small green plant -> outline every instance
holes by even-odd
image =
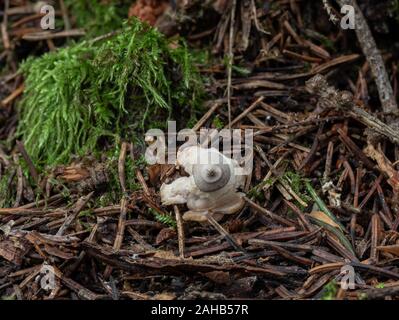
[[[174,229],[176,228],[176,222],[173,218],[173,217],[167,214],[161,214],[152,209],[149,209],[150,211],[154,216],[157,221],[170,227]]]
[[[30,57],[20,68],[25,77],[25,92],[20,104],[20,118],[18,132],[23,138],[27,151],[38,167],[68,162],[72,155],[82,155],[111,147],[123,138],[130,141],[134,139],[155,121],[165,121],[174,112],[189,117],[200,104],[201,88],[201,80],[192,63],[190,54],[184,44],[172,47],[162,34],[145,24],[135,19],[124,25],[123,32],[105,41],[99,42],[85,41],[42,56],[36,59]]]
[[[9,185],[13,176],[13,174],[9,172],[5,172],[0,179],[0,208],[11,207],[12,205],[13,192],[12,189],[14,188],[10,188]]]
[[[84,210],[79,213],[78,218],[82,218],[86,217],[90,218],[94,218],[95,216],[93,212],[93,209],[86,209],[88,210]]]
[[[225,125],[224,124],[223,122],[218,115],[214,117],[213,122],[212,122],[214,127],[219,130],[223,129]]]
[[[236,65],[232,65],[232,69],[237,75],[242,76],[247,76],[252,72],[244,67],[238,66]]]
[[[305,183],[308,191],[318,208],[332,220],[338,227],[332,226],[332,225],[321,220],[317,219],[313,217],[309,217],[311,221],[315,223],[329,231],[334,234],[345,247],[356,257],[356,253],[350,241],[346,237],[344,232],[345,228],[338,219],[329,209],[322,199],[318,195],[316,191],[308,180]]]
[[[263,188],[268,185],[272,185],[274,182],[274,180],[272,179],[267,179],[263,181],[262,181],[247,192],[247,196],[250,198],[252,198],[258,201],[264,201],[265,199],[265,195],[263,191]]]
[[[335,280],[334,280],[325,285],[323,289],[322,300],[334,300],[336,297],[338,289],[337,288],[337,284]]]
[[[380,289],[381,289],[385,288],[385,283],[381,282],[383,283],[378,283],[375,287],[375,288]]]
[[[292,171],[287,171],[283,176],[283,178],[297,195],[305,202],[309,202],[312,198],[308,195],[304,182],[307,181],[301,175],[296,172]],[[304,208],[303,207],[300,203],[296,202],[296,206],[297,205],[302,209]]]

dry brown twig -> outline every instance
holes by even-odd
[[[42,31],[40,32],[28,33],[21,38],[27,41],[39,41],[53,39],[61,38],[74,37],[78,37],[83,36],[87,33],[82,29],[72,29],[68,30],[57,32]]]
[[[366,58],[370,66],[371,71],[378,89],[380,99],[383,111],[388,114],[394,113],[398,111],[398,107],[388,75],[385,66],[382,56],[377,46],[374,38],[363,14],[356,1],[357,0],[336,0],[340,6],[349,5],[355,8],[355,30],[359,43]]]
[[[319,107],[324,110],[329,109],[340,109],[349,113],[352,118],[362,123],[376,132],[390,139],[394,143],[399,144],[399,131],[395,128],[383,122],[366,111],[356,106],[353,100],[353,96],[350,92],[337,90],[333,87],[328,85],[326,78],[322,75],[319,74],[307,81],[306,86],[308,91],[319,96]]]
[[[185,238],[183,224],[182,217],[179,208],[175,204],[174,208],[176,220],[178,235],[179,256],[182,260],[183,259],[185,258],[185,244],[184,240]]]
[[[121,209],[117,229],[117,233],[115,238],[113,247],[116,252],[121,248],[125,231],[126,226],[127,206],[126,186],[125,167],[127,149],[130,145],[124,141],[122,144],[120,153],[118,161],[118,172],[120,184],[123,194],[120,205]],[[111,275],[112,269],[109,265],[104,272],[104,277],[107,278]]]
[[[231,104],[232,84],[231,86],[232,78],[232,66],[234,62],[234,55],[233,51],[234,43],[234,34],[235,22],[236,0],[233,0],[230,17],[230,25],[229,42],[228,63],[228,83],[227,87],[228,109],[228,117],[229,129],[231,129]]]

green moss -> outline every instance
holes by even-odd
[[[330,282],[325,286],[324,285],[323,291],[322,300],[334,300],[336,297],[338,290],[337,284],[334,280]]]
[[[167,214],[161,214],[150,208],[150,212],[154,215],[154,217],[157,221],[170,227],[174,229],[177,227],[176,222],[173,217]]]
[[[12,207],[12,203],[13,193],[12,188],[9,187],[10,181],[11,177],[12,179],[12,174],[8,172],[5,172],[0,179],[0,208]]]
[[[119,29],[123,27],[123,21],[127,18],[129,6],[131,5],[132,1],[128,0],[114,0],[110,1],[88,0],[64,0],[70,14],[73,18],[77,27],[86,29],[87,37],[97,36],[103,34]]]
[[[306,181],[301,175],[296,172],[291,171],[287,171],[283,176],[283,178],[296,194],[305,202],[309,202],[312,198],[309,196],[304,183]],[[299,207],[301,210],[305,209],[302,204],[295,200],[295,205]]]
[[[266,181],[262,181],[247,192],[248,197],[258,201],[264,201],[265,199],[263,189],[266,185],[273,184],[273,183],[272,179],[267,179]]]
[[[219,130],[223,129],[225,125],[221,119],[220,118],[218,114],[217,116],[215,116],[212,122],[214,127]]]
[[[20,104],[20,119],[18,133],[23,138],[27,151],[37,166],[67,163],[72,155],[83,155],[89,152],[95,153],[111,146],[123,139],[130,141],[142,137],[145,129],[155,122],[165,122],[172,112],[189,117],[193,110],[200,105],[202,88],[200,78],[193,65],[187,48],[182,44],[173,49],[161,33],[135,19],[124,26],[123,32],[101,43],[85,41],[35,59],[29,58],[20,68],[25,77],[25,92]]]
[[[382,283],[377,283],[379,284],[375,285],[375,288],[380,289],[386,288],[385,287],[385,283],[381,282]]]

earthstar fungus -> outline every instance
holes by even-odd
[[[190,176],[178,178],[170,184],[164,184],[161,186],[160,193],[163,205],[182,204],[187,204],[189,211],[184,213],[183,219],[187,221],[192,221],[203,222],[207,221],[207,214],[212,214],[216,220],[220,219],[224,214],[233,214],[239,211],[244,205],[244,201],[243,194],[236,190],[243,186],[245,181],[245,176],[235,174],[239,166],[237,161],[227,157],[214,148],[207,149],[197,146],[191,146],[178,150],[176,164],[187,172]]]

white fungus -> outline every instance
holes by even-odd
[[[183,216],[184,220],[203,222],[207,220],[206,215],[211,212],[216,220],[224,214],[233,214],[240,210],[244,204],[243,194],[236,190],[243,186],[245,181],[245,176],[235,174],[239,166],[237,161],[229,158],[220,153],[217,149],[213,148],[206,149],[198,146],[185,147],[177,153],[177,165],[182,167],[189,175],[188,177],[181,177],[169,184],[163,184],[160,190],[161,200],[164,205],[181,204],[186,204],[189,210]]]

